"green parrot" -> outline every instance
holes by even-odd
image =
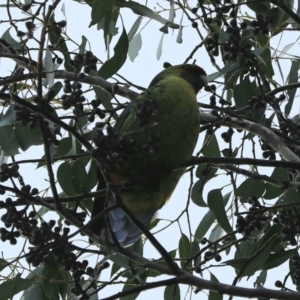
[[[113,183],[122,185],[134,178],[145,176],[145,180],[128,186],[120,191],[119,195],[122,202],[143,225],[147,227],[156,211],[162,207],[170,197],[185,169],[177,169],[167,173],[162,171],[168,166],[175,166],[190,159],[198,138],[200,122],[200,116],[196,96],[202,87],[208,83],[205,71],[197,65],[184,64],[182,65],[170,66],[154,77],[148,88],[144,91],[124,110],[113,128],[113,133],[121,137],[123,142],[117,151],[112,149],[112,154],[119,158],[120,163],[116,163],[109,171],[109,178]],[[121,246],[127,246],[135,242],[140,237],[141,232],[127,217],[120,207],[107,212],[106,225],[106,235],[109,241],[113,243],[112,233]],[[105,206],[109,207],[115,204],[114,193],[108,192],[106,197]],[[99,204],[95,198],[92,217],[99,213]],[[95,222],[93,230],[97,230]]]

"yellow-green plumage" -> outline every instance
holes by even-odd
[[[196,98],[196,94],[206,82],[206,73],[196,65],[180,65],[170,67],[158,74],[150,84],[149,88],[139,95],[127,110],[123,112],[114,129],[128,141],[131,140],[131,146],[136,150],[131,153],[124,148],[125,159],[122,166],[112,171],[111,178],[115,183],[121,183],[140,176],[151,174],[146,180],[127,189],[121,191],[120,196],[123,202],[136,217],[147,227],[154,213],[163,206],[170,197],[185,169],[179,169],[163,174],[162,172],[168,166],[175,166],[190,159],[198,138],[200,121],[198,104]],[[109,213],[110,226],[117,240],[124,246],[132,243],[140,236],[140,232],[127,218],[121,210],[117,209]],[[147,103],[150,108],[155,107],[152,116],[146,119],[139,116],[140,110],[144,109]],[[109,205],[115,203],[112,196],[107,199]],[[109,233],[108,238],[112,241]]]

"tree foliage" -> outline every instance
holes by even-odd
[[[1,245],[2,250],[0,286],[1,299],[9,299],[22,291],[24,299],[97,299],[102,294],[101,299],[136,299],[141,292],[148,293],[159,287],[164,287],[164,299],[183,299],[186,290],[197,299],[199,293],[208,299],[221,299],[239,297],[263,299],[298,299],[300,286],[299,230],[299,213],[300,127],[296,101],[298,84],[299,57],[288,54],[295,41],[281,47],[280,40],[293,38],[300,27],[299,4],[293,1],[221,0],[176,1],[159,2],[156,12],[149,3],[122,0],[80,1],[72,3],[79,10],[82,5],[90,6],[90,27],[101,30],[108,55],[107,61],[101,61],[90,48],[89,40],[83,35],[80,44],[75,43],[79,36],[69,37],[66,28],[68,20],[56,18],[60,1],[17,1],[13,0],[1,5],[1,19],[0,57],[16,64],[10,75],[0,78],[0,101],[2,108],[0,119],[0,140],[1,160],[0,183]],[[118,74],[128,58],[133,61],[143,49],[143,39],[151,39],[141,31],[151,21],[160,25],[161,36],[156,55],[158,59],[168,46],[163,44],[164,37],[172,32],[177,43],[184,43],[184,36],[196,31],[197,37],[185,61],[180,63],[192,63],[201,49],[205,49],[215,72],[209,75],[210,83],[206,88],[205,103],[198,101],[202,110],[200,136],[204,140],[193,158],[184,165],[191,177],[185,209],[165,226],[158,225],[164,222],[157,217],[152,222],[149,229],[143,228],[144,236],[127,249],[108,244],[106,240],[90,228],[106,214],[105,208],[94,220],[90,218],[93,201],[104,207],[106,190],[113,187],[102,183],[100,170],[117,158],[112,154],[111,129],[123,108],[143,89]],[[178,238],[178,249],[169,249],[166,240],[156,239],[155,231],[186,222]],[[25,170],[32,165],[45,173],[47,187],[31,186],[27,183],[34,174]],[[157,252],[154,261],[144,254],[144,246],[151,245]],[[254,287],[239,287],[240,280],[253,278]],[[32,150],[37,149],[35,158],[25,159],[19,153]],[[223,268],[235,270],[233,278],[220,277]],[[137,18],[130,27],[124,15],[128,10]],[[20,252],[14,259],[7,250],[9,244]],[[266,284],[267,274],[278,279],[271,285]],[[196,212],[204,212],[204,216],[195,220]],[[109,290],[109,286],[118,286],[120,292]]]

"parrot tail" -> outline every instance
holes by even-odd
[[[111,229],[115,237],[122,247],[127,246],[135,242],[140,237],[142,233],[128,218],[121,208],[117,208],[108,212],[108,221]],[[135,218],[138,220],[147,228],[156,210],[152,209],[153,210],[143,211],[135,215]],[[113,198],[112,200],[112,195],[110,195],[107,202],[108,208],[115,204]],[[106,235],[110,243],[115,243],[108,229],[106,231]]]

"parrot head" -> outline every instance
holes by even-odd
[[[194,90],[196,94],[205,86],[208,84],[208,81],[206,72],[200,67],[194,64],[184,64],[180,65],[170,66],[155,76],[153,80],[151,82],[148,88],[149,88],[155,85],[162,80],[166,78],[168,78],[172,76],[180,77],[190,83]]]

